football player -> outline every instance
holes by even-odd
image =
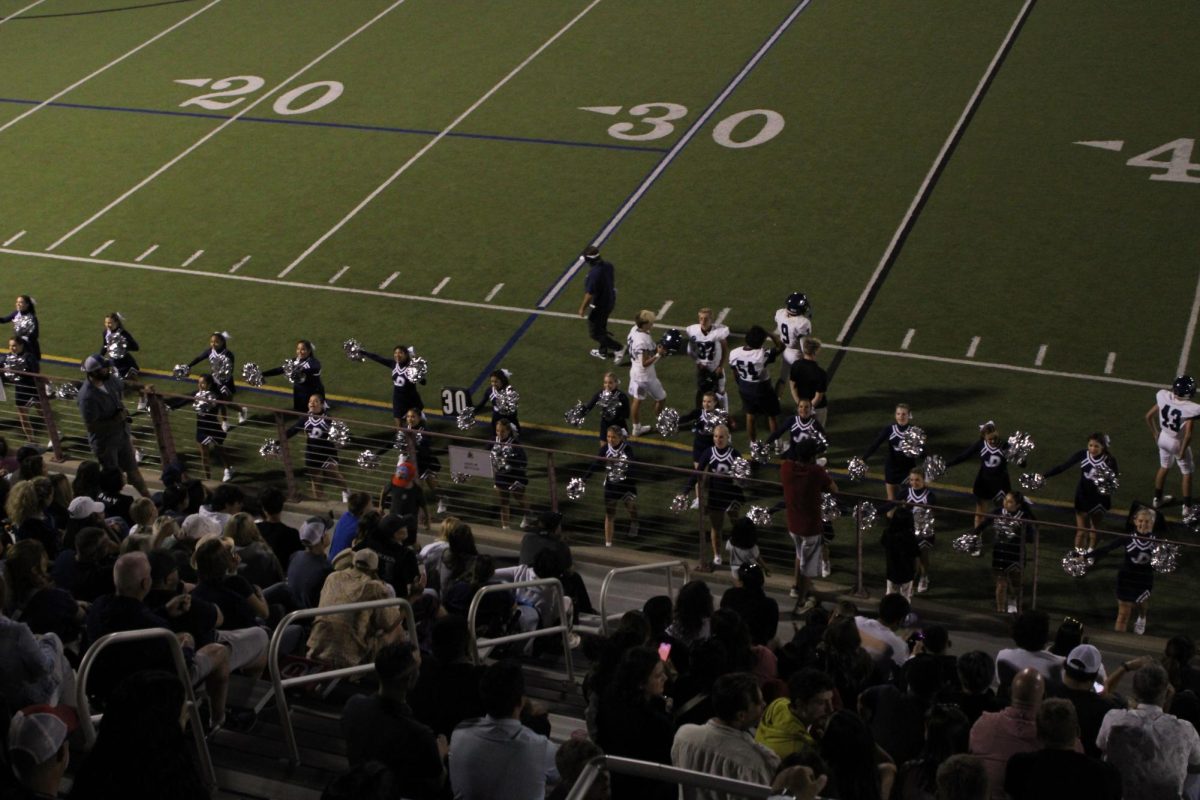
[[[804,338],[812,334],[811,307],[807,296],[801,292],[793,292],[787,297],[784,307],[777,310],[774,317],[776,328],[773,338],[782,349],[783,366],[779,380],[781,384],[788,380],[791,365],[803,357],[801,349]]]
[[[728,399],[725,387],[725,369],[728,359],[728,347],[727,342],[730,332],[727,326],[715,323],[712,310],[708,308],[701,308],[698,313],[698,323],[687,326],[686,333],[688,340],[688,352],[694,360],[697,370],[697,391],[696,406],[700,406],[705,392],[710,391],[714,392],[722,408],[728,411]]]
[[[655,363],[667,354],[662,345],[656,345],[650,333],[657,316],[652,311],[643,309],[637,315],[627,338],[626,350],[631,359],[629,384],[631,433],[635,437],[649,432],[653,426],[640,424],[640,404],[643,399],[651,398],[655,401],[654,418],[661,412],[666,398],[666,392],[656,374]]]
[[[1193,469],[1193,461],[1190,448],[1193,420],[1200,415],[1200,405],[1193,401],[1196,391],[1196,381],[1192,376],[1184,375],[1176,378],[1170,390],[1159,390],[1156,394],[1155,403],[1146,414],[1145,418],[1159,449],[1160,467],[1156,474],[1153,506],[1157,508],[1172,501],[1172,497],[1164,494],[1165,480],[1171,466],[1177,463],[1182,474],[1182,502],[1185,507],[1191,505],[1191,477]]]
[[[756,417],[766,417],[769,430],[773,433],[776,428],[776,418],[781,411],[777,395],[770,379],[769,368],[778,355],[778,350],[765,348],[767,333],[762,327],[755,325],[747,332],[744,345],[730,352],[729,364],[735,375],[745,410],[747,432],[751,442],[756,441]]]

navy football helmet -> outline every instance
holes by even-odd
[[[1175,396],[1187,399],[1192,399],[1196,393],[1197,385],[1196,380],[1192,377],[1188,375],[1183,375],[1176,378],[1172,386],[1172,391]]]
[[[807,296],[801,292],[794,292],[788,296],[784,306],[791,314],[798,315],[811,315],[811,307]]]
[[[686,349],[687,339],[682,331],[678,329],[669,329],[662,336],[658,344],[669,354],[678,354],[682,352]]]

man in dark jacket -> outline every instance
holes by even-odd
[[[583,254],[583,260],[589,270],[585,279],[585,294],[579,309],[579,317],[587,316],[589,335],[599,346],[589,352],[594,357],[605,359],[612,355],[619,362],[623,353],[620,343],[613,338],[607,328],[608,319],[614,308],[616,299],[615,272],[613,265],[601,258],[599,249],[594,245],[586,248]]]

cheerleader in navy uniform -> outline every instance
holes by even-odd
[[[306,433],[305,465],[314,499],[320,499],[322,495],[318,478],[327,477],[329,481],[341,487],[342,503],[349,503],[349,492],[347,484],[340,471],[337,452],[337,445],[328,437],[333,420],[328,416],[323,396],[314,393],[308,400],[307,415],[295,422],[286,434],[289,439],[302,430]]]
[[[120,313],[115,311],[105,316],[102,346],[100,351],[109,358],[113,369],[125,384],[127,388],[134,388],[130,382],[136,382],[139,372],[139,366],[132,353],[140,349],[136,339],[124,328],[124,318]],[[139,393],[137,411],[146,411],[146,397]],[[112,356],[114,350],[121,350],[120,358]]]
[[[902,436],[911,426],[912,415],[909,405],[901,403],[896,406],[893,423],[883,428],[861,458],[866,462],[885,441],[888,445],[884,462],[884,476],[888,501],[896,501],[901,486],[917,463],[916,457],[910,456],[899,449]]]
[[[794,451],[795,446],[805,439],[811,439],[817,444],[817,453],[822,455],[827,449],[827,438],[823,427],[815,415],[811,400],[802,398],[797,404],[797,409],[794,415],[785,418],[784,423],[771,434],[766,441],[767,445],[788,436],[783,442],[786,447],[781,447],[780,453],[790,460],[795,460]]]
[[[1166,533],[1165,519],[1151,508],[1135,503],[1126,527],[1132,534],[1128,537],[1118,537],[1089,554],[1095,559],[1118,548],[1123,548],[1124,560],[1118,571],[1116,585],[1118,608],[1114,631],[1125,632],[1131,617],[1135,611],[1137,615],[1134,625],[1134,634],[1143,635],[1146,629],[1146,616],[1155,573],[1152,563],[1153,550],[1159,543],[1160,534]]]
[[[295,364],[289,380],[293,386],[293,410],[303,412],[311,409],[310,397],[319,396],[324,404],[325,388],[321,379],[321,364],[315,356],[315,349],[310,340],[296,340]],[[282,366],[261,372],[264,378],[284,374],[284,370]]]
[[[603,378],[602,389],[595,394],[584,406],[584,414],[588,413],[600,403],[603,392],[610,392],[612,399],[607,406],[602,406],[599,422],[599,438],[602,443],[607,442],[607,432],[610,427],[615,426],[623,429],[627,429],[630,410],[630,398],[625,392],[621,390],[618,376],[612,372],[607,372]]]
[[[975,457],[980,461],[978,472],[973,485],[973,491],[976,507],[974,526],[977,528],[983,524],[985,515],[990,507],[1001,504],[1005,495],[1011,491],[1011,483],[1007,468],[1007,461],[1002,448],[999,444],[1000,436],[996,427],[992,420],[980,426],[980,439],[958,455],[946,463],[947,469]],[[977,550],[971,555],[979,555]]]
[[[424,406],[417,388],[418,384],[425,385],[426,381],[424,377],[415,382],[408,373],[412,358],[412,351],[408,346],[401,344],[394,348],[392,360],[364,350],[360,351],[362,356],[390,369],[393,383],[392,408],[396,428],[400,429],[405,423],[406,414],[411,409],[415,409],[421,416]]]
[[[231,463],[223,447],[227,435],[221,423],[218,412],[222,405],[219,401],[226,401],[230,399],[227,389],[215,380],[212,375],[205,373],[197,377],[197,390],[192,399],[180,398],[167,401],[168,407],[175,409],[191,404],[196,412],[196,427],[195,440],[200,448],[203,473],[206,479],[211,478],[210,465],[210,454],[223,468],[222,482],[232,481],[233,473]]]
[[[416,408],[409,408],[404,418],[404,425],[408,430],[417,468],[417,476],[425,485],[425,495],[430,499],[437,498],[437,514],[441,515],[446,513],[445,499],[438,494],[437,477],[441,471],[441,462],[433,452],[431,438],[426,433],[426,423],[420,410]],[[428,527],[428,518],[425,525]]]
[[[705,506],[710,521],[710,542],[713,554],[712,563],[698,565],[697,570],[708,572],[721,565],[721,545],[723,522],[725,517],[735,520],[745,498],[741,488],[736,484],[732,474],[734,462],[742,456],[730,443],[730,433],[726,424],[715,426],[712,432],[713,446],[702,454],[697,469],[705,474],[707,484],[705,494]],[[697,486],[698,478],[694,475],[687,483],[684,492],[689,493]]]
[[[1019,613],[1018,598],[1024,563],[1026,559],[1026,544],[1034,539],[1036,519],[1021,492],[1009,491],[995,508],[993,517],[986,517],[972,532],[982,537],[983,530],[990,526],[995,530],[995,542],[993,548],[992,566],[995,584],[995,608],[998,613]]]
[[[234,378],[236,367],[236,357],[228,347],[229,333],[222,331],[215,331],[210,336],[209,349],[200,353],[187,364],[190,369],[206,359],[210,364],[210,373],[214,379],[214,383],[223,386],[222,394],[227,393],[230,401],[236,393]],[[227,408],[224,404],[217,411],[223,432],[228,432]],[[244,423],[248,416],[248,410],[242,407],[239,412],[238,424]]]
[[[916,590],[918,594],[928,592],[931,554],[935,544],[935,536],[932,525],[922,526],[914,523],[914,533],[918,548],[918,560],[916,568],[917,579]],[[921,468],[913,468],[909,474],[903,500],[914,516],[922,512],[917,509],[936,505],[935,496],[926,483],[924,472]]]
[[[16,411],[22,431],[29,442],[35,441],[35,433],[28,416],[30,408],[38,407],[38,397],[36,380],[32,375],[18,373],[35,373],[39,371],[40,364],[38,358],[32,354],[24,337],[15,336],[9,339],[9,352],[4,358],[5,377],[14,387]]]
[[[1047,471],[1044,475],[1047,479],[1064,472],[1074,466],[1080,466],[1080,474],[1076,489],[1074,502],[1077,524],[1075,548],[1093,550],[1097,541],[1097,525],[1111,506],[1111,497],[1100,492],[1091,478],[1095,469],[1104,464],[1115,474],[1119,473],[1117,461],[1108,449],[1108,436],[1097,431],[1089,437],[1087,448],[1076,452],[1061,464]]]
[[[636,539],[638,535],[637,482],[633,476],[634,464],[627,464],[625,478],[619,481],[611,479],[606,470],[604,482],[604,500],[605,514],[604,525],[605,547],[611,547],[613,543],[617,502],[623,503],[630,516],[629,537]],[[635,458],[632,449],[628,443],[626,431],[614,424],[608,429],[606,443],[600,446],[598,454],[599,459],[591,461],[583,477],[587,480],[598,468],[606,467],[608,462],[620,459],[622,456],[630,461]]]
[[[491,449],[494,454],[502,449],[506,451],[505,463],[502,469],[494,469],[494,485],[500,505],[500,515],[501,529],[509,530],[510,505],[514,504],[524,513],[520,527],[525,530],[532,524],[525,492],[528,481],[527,473],[528,461],[525,451],[518,443],[516,426],[505,417],[494,420],[496,434]]]
[[[702,458],[713,447],[713,433],[716,427],[722,424],[727,415],[719,406],[719,395],[714,391],[707,391],[701,397],[701,407],[680,417],[679,424],[681,428],[690,425],[693,433],[692,455],[693,467],[698,469]]]
[[[475,413],[481,412],[490,402],[492,409],[492,422],[493,434],[498,436],[498,422],[502,420],[509,422],[513,429],[520,429],[517,409],[506,410],[506,404],[502,398],[506,389],[511,386],[510,371],[503,369],[496,369],[489,378],[490,385],[482,400],[475,407]]]
[[[14,336],[21,337],[25,340],[26,350],[36,361],[40,362],[41,353],[39,337],[40,331],[33,299],[27,295],[21,295],[16,298],[14,312],[4,316],[0,317],[0,323],[12,322],[13,326]]]

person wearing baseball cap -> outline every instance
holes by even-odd
[[[371,661],[383,646],[402,639],[404,631],[400,623],[403,618],[399,609],[393,606],[318,617],[314,622],[308,641],[307,657],[321,660],[337,668],[355,666]],[[326,578],[320,594],[320,607],[379,600],[392,597],[391,588],[378,578],[379,557],[371,548],[365,548],[355,551],[346,550],[334,558],[334,572]]]
[[[110,362],[100,354],[87,356],[80,368],[87,376],[78,393],[77,402],[83,422],[87,430],[88,442],[95,457],[105,467],[117,467],[125,473],[128,482],[145,498],[151,495],[138,467],[130,434],[130,416],[122,403],[123,381],[113,373]]]
[[[423,491],[417,482],[419,474],[416,464],[402,458],[397,464],[389,483],[380,494],[380,509],[399,517],[411,517],[412,521],[405,544],[415,548],[417,532],[417,520],[423,516],[427,531],[430,527],[428,511],[425,506],[425,500]]]
[[[68,736],[78,728],[78,718],[74,709],[64,706],[34,705],[18,711],[11,720],[8,731],[8,748],[9,760],[20,783],[33,797],[57,797],[58,788],[69,761]]]
[[[1105,678],[1100,650],[1089,644],[1080,644],[1070,651],[1064,663],[1061,687],[1056,687],[1049,693],[1070,701],[1075,708],[1080,730],[1080,739],[1086,754],[1095,758],[1100,758],[1100,751],[1095,742],[1104,716],[1112,709],[1125,707],[1124,701],[1105,692],[1101,694]]]
[[[292,555],[288,562],[286,581],[296,609],[312,608],[318,605],[322,587],[327,576],[333,571],[326,555],[331,541],[331,531],[327,517],[312,516],[299,528],[299,539],[302,545],[302,550]]]

